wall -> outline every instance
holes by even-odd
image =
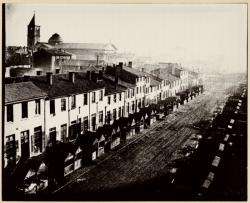
[[[9,135],[15,134],[15,138],[18,142],[18,148],[17,155],[21,156],[21,132],[24,131],[29,130],[29,141],[30,151],[31,151],[31,138],[34,134],[34,128],[37,127],[42,126],[42,133],[44,133],[44,99],[40,99],[41,109],[41,114],[37,115],[35,113],[35,102],[34,100],[28,101],[28,118],[22,118],[22,108],[21,103],[19,103],[13,104],[13,109],[14,121],[12,122],[7,122],[7,109],[6,105],[4,109],[5,111],[5,126],[4,133],[5,137]],[[38,155],[39,153],[30,152],[30,157],[31,156]],[[4,139],[4,144],[6,143],[6,139]],[[44,150],[44,146],[43,144],[43,148]]]

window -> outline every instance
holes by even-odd
[[[108,96],[108,104],[111,104],[111,98],[112,97]]]
[[[87,105],[88,103],[88,94],[86,93],[84,93],[84,105]]]
[[[55,100],[50,100],[50,114],[55,114]]]
[[[63,124],[62,126],[61,124],[61,140],[62,142],[66,142],[67,140],[67,124]]]
[[[128,114],[129,113],[129,109],[130,109],[129,103],[128,102],[127,109]]]
[[[140,109],[141,107],[141,99],[139,99],[138,106]]]
[[[21,139],[21,156],[27,158],[30,156],[30,152],[29,137],[29,130],[25,130],[27,131],[23,131],[20,133]]]
[[[139,91],[139,87],[137,87],[137,91],[136,91],[138,95]]]
[[[100,111],[99,114],[99,123],[103,123],[103,111]]]
[[[136,90],[132,89],[132,97],[134,97],[134,91]]]
[[[52,143],[56,143],[56,127],[52,127],[54,128],[50,128],[49,131],[49,138]]]
[[[39,76],[41,75],[42,71],[36,71],[36,75]]]
[[[92,92],[92,103],[95,103],[95,92]]]
[[[40,114],[41,112],[41,106],[40,99],[36,99],[38,100],[35,100],[35,114]]]
[[[73,140],[76,139],[79,133],[80,128],[78,127],[80,127],[76,120],[75,120],[73,121],[72,121],[69,127],[69,131],[68,138],[69,140]]]
[[[140,85],[140,94],[142,91],[142,89]]]
[[[42,127],[40,126],[35,128],[34,129],[34,144],[32,148],[34,152],[42,152]]]
[[[119,119],[121,116],[121,107],[119,107],[118,114]]]
[[[133,100],[132,102],[132,109],[133,113],[135,109],[135,105]]]
[[[96,129],[96,114],[92,114],[91,116],[91,120],[92,130],[95,131]]]
[[[28,118],[28,102],[22,102],[22,118]]]
[[[7,105],[7,122],[13,122],[13,105],[11,104],[9,105]]]
[[[116,109],[113,109],[113,119],[115,122],[116,118]]]
[[[6,135],[6,139],[5,152],[8,160],[9,159],[15,159],[16,155],[16,145],[15,138],[15,134],[7,136]]]
[[[113,99],[114,103],[116,103],[116,94],[114,94]]]
[[[111,119],[111,115],[110,111],[107,111],[107,123],[110,124]]]
[[[66,99],[64,98],[62,99],[61,100],[61,111],[66,111]]]
[[[88,129],[88,116],[87,116],[83,118],[84,127],[84,131],[87,131]]]
[[[119,93],[119,101],[123,100],[122,99],[122,93]]]
[[[103,99],[103,90],[100,90],[99,100],[102,101]]]
[[[56,74],[59,74],[60,73],[60,69],[56,69]]]
[[[128,99],[130,96],[130,89],[128,89],[127,94]]]
[[[76,107],[76,95],[72,95],[71,98],[71,109],[77,108]]]

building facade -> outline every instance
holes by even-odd
[[[140,115],[139,122],[138,117],[134,117],[131,121],[131,125],[138,123],[142,126],[143,120],[141,110],[146,108],[152,104],[157,104],[162,100],[175,95],[179,91],[181,91],[181,80],[174,76],[169,78],[169,73],[165,74],[161,74],[160,78],[148,73],[143,72],[133,68],[131,62],[129,66],[124,66],[120,62],[118,66],[108,67],[104,70],[89,69],[87,72],[70,72],[67,74],[58,74],[49,72],[45,75],[39,76],[22,77],[19,82],[16,77],[6,81],[5,88],[6,95],[5,100],[5,119],[4,144],[5,166],[11,159],[16,163],[23,158],[24,159],[41,154],[49,143],[55,143],[58,141],[66,143],[76,140],[79,136],[89,132],[93,133],[97,133],[99,128],[106,126],[113,126],[113,137],[120,133],[120,127],[116,124],[123,118],[131,119],[131,115]],[[120,141],[111,142],[111,146],[116,146]],[[135,129],[139,132],[138,125]],[[102,138],[100,142],[103,142],[103,135]],[[104,146],[102,143],[102,150]]]
[[[40,154],[44,150],[46,145],[45,126],[44,122],[45,118],[44,114],[45,110],[45,99],[47,94],[31,82],[24,82],[20,83],[5,84],[5,92],[7,93],[5,97],[4,118],[4,156],[6,162],[10,161],[17,162],[22,158],[24,159]]]

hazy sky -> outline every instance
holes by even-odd
[[[6,9],[6,41],[7,45],[27,45],[27,26],[35,10],[36,16],[36,24],[41,25],[41,41],[47,42],[49,37],[55,33],[60,34],[64,42],[102,42],[106,43],[111,42],[116,45],[119,51],[131,52],[140,55],[146,55],[155,57],[158,60],[170,62],[178,62],[190,67],[199,67],[213,70],[231,72],[246,72],[247,43],[247,4],[202,4],[198,5],[184,4],[167,5],[159,4],[118,4],[98,5],[70,4],[66,5],[60,4],[56,5],[50,4],[7,4]]]

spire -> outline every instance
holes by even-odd
[[[35,11],[33,17],[31,20],[29,24],[29,26],[35,26]]]

